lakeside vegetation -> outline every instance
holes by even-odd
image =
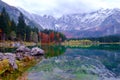
[[[110,35],[108,36],[99,37],[87,38],[72,38],[68,39],[62,43],[62,45],[74,47],[89,47],[93,45],[107,44],[120,44],[120,35]]]
[[[69,40],[64,42],[61,44],[65,46],[78,47],[79,46],[84,47],[88,47],[92,45],[94,43],[92,41],[88,40]],[[96,44],[97,44],[97,43],[96,42]]]
[[[93,42],[95,41],[95,42],[99,41],[97,42],[104,43],[116,43],[120,42],[120,35],[109,35],[107,36],[95,37],[81,38],[72,38],[68,39],[68,41],[71,40],[89,40]]]
[[[18,47],[23,44],[26,46],[35,46],[37,44],[33,42],[29,42],[23,41],[25,42],[15,41],[1,41],[0,44],[0,48],[14,48]]]

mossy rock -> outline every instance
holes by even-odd
[[[8,71],[10,67],[9,63],[9,60],[7,59],[3,59],[5,60],[0,61],[0,74],[4,73],[7,69]]]

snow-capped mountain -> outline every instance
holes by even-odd
[[[69,35],[71,33],[70,37],[74,36],[75,37],[94,37],[103,36],[107,35],[120,34],[120,9],[101,9],[90,13],[78,14],[65,15],[58,19],[55,25],[60,26],[58,27],[57,28],[57,29],[63,32],[67,35]]]
[[[41,16],[37,14],[33,14],[26,11],[20,8],[16,8],[5,3],[0,0],[0,12],[4,6],[5,7],[7,11],[10,15],[10,17],[14,19],[17,23],[18,19],[18,17],[21,11],[24,14],[26,23],[29,25],[38,27],[40,29],[51,29],[56,30],[62,32],[68,37],[96,37],[110,35],[120,34],[120,9],[102,9],[95,11],[87,13],[70,14],[61,16],[60,18],[56,18],[52,16],[47,15]]]
[[[80,14],[82,13],[75,14],[63,15],[62,17],[58,18],[54,18],[53,16],[49,16],[45,15],[46,16],[41,16],[33,14],[32,14],[34,18],[33,19],[45,29],[51,29],[63,32],[64,33],[68,36],[66,37],[94,37],[110,35],[116,34],[120,34],[120,9],[101,9],[93,12],[87,13]]]

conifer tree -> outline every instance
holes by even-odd
[[[11,31],[12,32],[13,30],[16,34],[16,27],[17,27],[15,22],[14,21],[13,19],[11,22],[10,32]]]
[[[7,13],[5,8],[3,8],[1,13],[0,20],[0,27],[2,30],[4,34],[4,36],[7,40],[8,39],[10,30],[10,18],[8,14],[9,13]]]
[[[17,36],[20,40],[24,40],[25,39],[26,29],[26,25],[24,19],[24,17],[22,13],[21,12],[18,20],[17,31]]]

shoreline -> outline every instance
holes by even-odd
[[[23,42],[17,41],[0,41],[0,48],[4,48],[2,47],[7,48],[16,48],[22,45],[29,46],[33,46],[38,45],[36,43],[32,42],[27,42],[21,41]]]
[[[19,74],[24,72],[29,68],[33,66],[38,62],[41,60],[42,60],[42,56],[44,55],[44,50],[41,49],[37,47],[33,47],[32,49],[28,49],[30,48],[23,46],[21,46],[15,50],[15,53],[0,53],[0,79],[2,79],[7,78],[6,75],[10,77],[13,75],[15,74]],[[11,77],[13,78],[15,76]],[[8,79],[4,79],[6,80]],[[12,80],[14,79],[10,79]],[[19,75],[18,76],[19,78]]]

